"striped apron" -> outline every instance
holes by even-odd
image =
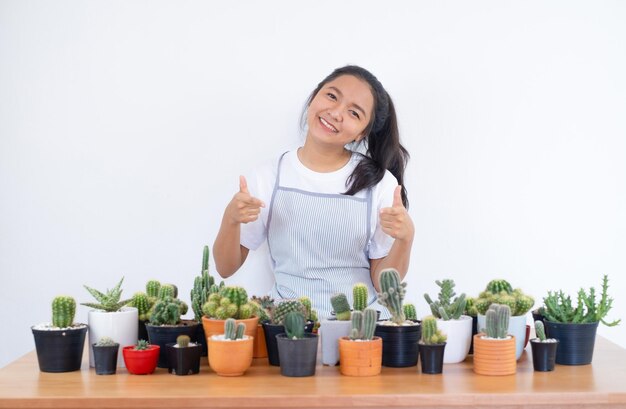
[[[324,194],[280,186],[280,177],[283,155],[279,160],[276,179],[269,209],[267,228],[267,237],[270,255],[275,267],[275,282],[270,294],[275,300],[296,298],[308,295],[320,319],[329,317],[332,309],[330,301],[331,296],[339,292],[344,292],[352,306],[352,288],[355,283],[362,282],[368,286],[369,294],[368,305],[376,301],[376,292],[371,281],[368,253],[372,205],[372,191],[368,188],[366,198],[360,198],[339,194]]]

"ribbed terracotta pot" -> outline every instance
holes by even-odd
[[[351,340],[347,337],[343,337],[339,339],[340,371],[342,375],[351,376],[374,376],[380,374],[382,365],[382,338],[376,337],[369,341],[355,341]]]
[[[245,335],[244,338],[239,340],[219,340],[212,336],[207,336],[208,350],[208,358],[211,369],[215,371],[218,375],[230,377],[243,375],[247,369],[251,366],[253,354],[253,338]]]
[[[473,369],[475,373],[483,375],[495,376],[504,375],[511,375],[516,373],[516,341],[514,335],[507,339],[495,339],[483,338],[484,333],[480,333],[474,336],[474,346]]]
[[[264,332],[263,326],[259,323],[257,326],[256,336],[254,336],[253,358],[264,358],[268,356],[268,354]]]

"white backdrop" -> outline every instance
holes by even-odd
[[[224,207],[238,188],[238,175],[302,142],[298,119],[307,95],[331,69],[350,63],[362,65],[377,74],[396,102],[403,141],[412,155],[406,178],[416,232],[409,275],[409,301],[416,302],[420,316],[428,312],[422,293],[436,293],[435,279],[454,278],[459,290],[475,296],[491,278],[505,278],[540,300],[550,288],[574,292],[580,287],[599,286],[604,273],[610,274],[615,305],[610,318],[626,317],[626,75],[626,3],[618,1],[314,1],[44,1],[0,0],[0,321],[0,367],[34,348],[29,326],[50,319],[50,300],[57,294],[70,294],[80,302],[92,301],[82,285],[109,289],[124,275],[124,296],[142,289],[149,278],[177,284],[185,301],[201,263],[202,246],[213,242]],[[244,285],[253,294],[263,294],[272,284],[265,251],[256,252],[230,282]],[[626,323],[614,328],[600,327],[600,333],[626,348]],[[87,308],[79,307],[76,320],[86,321]]]

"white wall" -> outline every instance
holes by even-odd
[[[404,142],[412,155],[406,178],[416,230],[409,280],[409,300],[417,303],[420,315],[428,312],[421,294],[435,291],[435,278],[455,278],[459,290],[475,296],[490,278],[503,277],[540,299],[549,289],[599,286],[602,274],[610,274],[615,305],[612,317],[626,317],[626,114],[626,3],[618,1],[314,1],[42,1],[2,0],[0,4],[0,274],[1,366],[34,348],[29,326],[49,319],[49,301],[64,292],[82,302],[91,301],[82,283],[106,290],[125,275],[125,295],[131,296],[151,277],[178,284],[185,299],[200,267],[202,246],[214,240],[224,206],[237,189],[238,175],[301,141],[298,121],[302,105],[313,86],[335,67],[354,62],[374,71],[395,99]],[[231,282],[243,283],[251,293],[261,294],[272,284],[265,253],[257,252]],[[601,328],[602,334],[626,348],[625,324],[613,329]],[[79,307],[78,321],[86,321],[86,307]]]

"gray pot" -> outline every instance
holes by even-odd
[[[290,339],[284,334],[280,334],[276,336],[279,354],[281,375],[291,377],[300,377],[311,376],[315,374],[317,356],[318,338],[317,334],[311,334],[305,333],[305,338],[299,339]]]

